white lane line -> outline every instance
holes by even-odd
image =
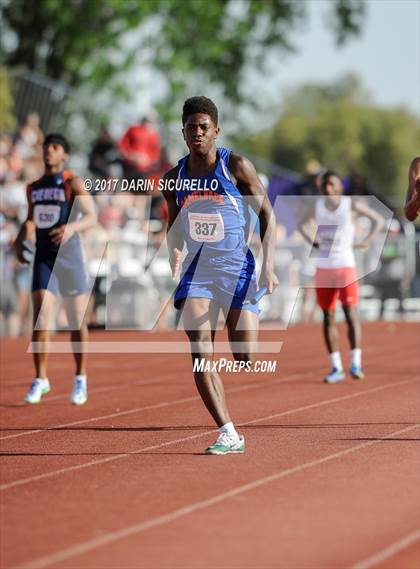
[[[106,341],[102,342],[98,341],[89,341],[85,349],[89,354],[160,354],[165,353],[178,354],[182,353],[187,354],[191,354],[191,347],[190,343],[187,339],[180,341],[123,341]],[[256,350],[252,350],[255,354],[280,353],[284,341],[260,341]],[[216,341],[213,344],[213,350],[215,354],[225,354],[233,350],[241,351],[243,344],[242,342]],[[69,341],[51,343],[49,347],[49,353],[72,353],[75,345],[79,348],[80,344]],[[43,343],[38,342],[31,342],[28,347],[27,353],[42,353],[44,349]]]
[[[415,377],[409,378],[403,381],[376,387],[369,390],[364,391],[339,397],[308,405],[304,407],[300,408],[300,410],[309,410],[315,408],[321,407],[332,403],[339,402],[356,397],[361,396],[366,393],[371,393],[396,386],[402,385],[408,383],[416,382],[420,383],[420,381],[416,375]],[[280,416],[286,416],[295,413],[295,410],[291,410],[283,412],[279,414],[275,414],[267,416],[263,418],[258,418],[247,422],[242,424],[251,425],[262,421],[269,420],[276,418]]]
[[[147,380],[143,382],[136,382],[110,385],[98,387],[89,387],[89,394],[95,393],[99,393],[117,390],[129,387],[136,386],[140,386],[154,384],[158,385],[156,379],[151,380]],[[48,395],[46,402],[62,400],[70,399],[70,394],[51,395]],[[22,401],[21,407],[27,407],[29,406]],[[167,378],[162,376],[158,380]],[[6,437],[0,437],[0,441],[3,438],[8,438]],[[167,377],[173,377],[173,373],[171,375]]]
[[[29,385],[33,379],[33,371],[31,370],[29,374],[22,378],[16,378],[10,381],[0,381],[0,391],[4,390],[9,387],[22,386]],[[89,377],[94,377],[95,384],[99,377],[103,372],[105,370],[109,371],[109,363],[105,363],[101,366],[97,362],[89,365]],[[60,379],[53,379],[53,383],[64,381],[71,381],[74,375],[72,372],[63,374],[62,370],[52,369],[49,375],[50,377],[61,377],[64,375],[68,376],[64,380]],[[153,360],[148,362],[148,369],[150,373],[155,373],[162,368],[162,361],[154,362]],[[118,370],[132,370],[134,366],[133,362],[118,362]],[[191,371],[190,367],[186,366],[185,370],[180,370],[180,373],[187,373]]]
[[[84,541],[49,555],[30,561],[19,567],[23,569],[41,569],[67,560],[73,557],[84,554],[95,549],[138,534],[148,529],[170,523],[178,519],[223,502],[228,499],[256,489],[286,477],[323,464],[357,451],[374,445],[398,435],[408,432],[419,427],[419,425],[414,425],[394,432],[373,441],[366,442],[302,464],[295,467],[289,468],[240,486],[207,499],[195,502],[168,513],[106,534],[96,538]]]
[[[117,384],[98,387],[89,388],[89,394],[94,393],[99,393],[117,390],[129,387],[156,384],[154,385],[159,386],[159,382],[166,379],[175,377],[173,374],[168,374],[165,376],[159,376],[158,380],[157,378],[147,380],[121,384]],[[59,400],[63,400],[70,399],[70,394],[61,394],[59,395],[48,395],[46,402]],[[24,403],[22,406],[26,406]]]
[[[200,395],[195,395],[189,397],[160,403],[151,405],[113,413],[76,421],[69,423],[53,425],[53,426],[16,433],[0,437],[0,441],[39,433],[47,431],[61,429],[87,423],[113,418],[119,417],[169,406],[195,401],[200,399]],[[300,374],[294,374],[266,382],[260,380],[251,384],[244,385],[232,388],[226,389],[226,393],[231,393],[256,388],[268,387],[272,385],[306,377],[312,377],[313,371]],[[174,377],[174,374],[170,374],[166,377]]]
[[[156,404],[158,406],[151,406],[136,408],[130,410],[94,417],[90,419],[81,420],[69,423],[55,425],[48,427],[21,432],[3,436],[0,436],[0,441],[35,434],[46,431],[74,426],[89,422],[93,422],[126,415],[149,410],[170,404],[177,404],[200,399],[199,395],[191,398],[178,400],[173,402]],[[313,371],[286,376],[278,380],[272,380],[269,384],[261,383],[260,381],[250,385],[251,388],[255,387],[281,383],[299,378],[311,377],[313,375]],[[227,394],[228,393],[240,391],[244,388],[241,387],[236,388],[226,389]],[[161,378],[166,379],[174,376],[174,374],[169,374]],[[185,372],[179,372],[177,375]],[[247,389],[248,385],[243,387]]]
[[[108,391],[120,389],[133,386],[133,385],[137,386],[153,384],[159,385],[160,381],[173,378],[177,375],[172,372],[172,373],[159,376],[149,380],[132,381],[110,385],[108,384],[103,385],[99,385],[96,387],[90,387],[89,390],[90,393],[95,393]],[[57,400],[62,399],[69,398],[70,395],[62,394],[60,395],[49,395],[45,401]],[[149,373],[156,374],[157,370],[151,370]],[[25,405],[22,398],[22,407],[26,406]],[[3,386],[0,383],[0,392]],[[88,383],[90,386],[92,382],[88,381]],[[185,373],[189,372],[189,370],[186,370]],[[56,382],[53,382],[53,386],[54,386]],[[182,371],[178,373],[184,373]]]
[[[113,461],[158,449],[189,441],[203,437],[213,433],[215,428],[207,431],[193,435],[138,449],[128,452],[93,460],[88,462],[63,468],[26,478],[14,481],[0,485],[0,490],[7,490],[37,481],[47,479],[62,474]],[[250,425],[255,423],[296,413],[333,403],[339,402],[373,393],[419,380],[416,378],[381,386],[362,392],[322,401],[316,404],[312,404],[249,421],[239,424],[243,426]]]
[[[351,569],[369,569],[386,560],[413,544],[420,539],[420,529],[409,534],[403,538],[362,561],[355,564]]]
[[[90,419],[81,420],[64,424],[52,425],[54,426],[30,430],[3,436],[0,436],[0,441],[13,438],[35,434],[46,431],[74,426],[85,423],[99,421],[103,419],[108,419],[148,410],[161,407],[162,405],[166,406],[168,403],[161,403],[156,406],[141,407],[121,412],[94,417]],[[270,381],[269,385],[274,384],[281,383],[299,378],[311,377],[314,371],[297,374],[293,374],[282,378],[278,380]],[[242,390],[242,387],[236,388],[226,389],[227,394],[228,393]],[[251,388],[260,386],[262,382],[257,382],[253,384],[250,384]],[[169,375],[158,377],[165,379],[173,377],[175,374],[167,374]],[[183,398],[182,400],[175,400],[173,404],[183,403],[186,402]],[[199,400],[200,396],[195,396],[188,400],[188,401]],[[371,348],[365,348],[364,352],[369,351]],[[178,378],[179,373],[185,373],[182,371],[176,374]],[[395,359],[394,354],[391,359]],[[249,386],[244,386],[246,390]],[[268,385],[264,383],[263,382],[263,386]]]
[[[29,385],[32,374],[32,370],[29,375],[21,379],[17,379],[10,381],[0,381],[0,392],[7,387],[16,386]],[[90,375],[94,376],[101,374],[104,366],[106,369],[110,368],[107,365],[98,367],[98,361],[90,366]],[[118,367],[128,369],[133,368],[133,363],[131,362],[126,363],[122,362],[118,362]],[[365,357],[365,361],[367,359],[366,354],[375,352],[377,348],[367,347],[363,348],[363,353]],[[149,370],[153,373],[157,370],[154,368],[161,368],[163,362],[160,361],[153,365],[154,370]],[[55,375],[62,374],[61,370],[51,371],[51,375]],[[191,368],[187,368],[183,370],[178,373],[191,373]],[[164,359],[171,359],[173,355],[171,355]],[[395,358],[393,355],[390,359],[392,362]],[[161,353],[162,358],[166,356]],[[156,363],[152,360],[152,364]]]

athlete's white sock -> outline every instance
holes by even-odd
[[[340,352],[334,352],[330,353],[330,358],[332,367],[340,371],[344,370],[343,369]]]
[[[362,350],[360,349],[355,349],[351,350],[351,364],[354,366],[361,367],[361,362]]]
[[[87,382],[87,377],[88,376],[79,374],[80,375],[75,375],[74,380],[75,381],[81,381],[85,383]]]
[[[227,423],[218,429],[221,434],[223,433],[227,433],[229,436],[233,436],[234,437],[239,438],[239,436],[232,422],[228,422],[230,423]]]

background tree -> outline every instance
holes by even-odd
[[[120,98],[127,94],[127,71],[136,61],[149,59],[168,81],[166,105],[172,105],[187,86],[192,74],[199,72],[209,81],[220,86],[224,95],[230,100],[241,100],[240,80],[244,67],[250,65],[261,66],[269,48],[281,52],[293,50],[291,36],[307,15],[308,8],[306,2],[292,0],[36,0],[0,0],[0,24],[3,30],[0,39],[0,58],[5,65],[21,66],[76,87],[87,85],[93,91],[113,89]],[[364,0],[331,0],[330,19],[337,43],[341,45],[350,37],[359,33],[365,12]]]
[[[369,185],[373,190],[384,197],[401,196],[406,192],[406,169],[418,144],[418,118],[403,108],[383,108],[376,106],[356,76],[348,75],[330,84],[324,85],[307,83],[290,92],[285,98],[279,120],[272,129],[249,137],[242,137],[242,149],[246,151],[299,172],[303,171],[306,163],[314,158],[327,167],[335,169],[344,175],[354,171],[366,177]],[[241,144],[239,138],[235,144]]]
[[[0,132],[10,130],[14,128],[15,124],[13,113],[13,102],[11,90],[11,86],[9,80],[8,75],[5,68],[0,66]]]

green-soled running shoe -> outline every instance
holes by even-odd
[[[328,384],[333,384],[341,382],[345,380],[345,375],[343,370],[340,370],[336,368],[333,368],[331,372],[324,377],[324,382]]]
[[[49,393],[51,387],[48,379],[36,378],[32,383],[24,398],[24,402],[31,404],[36,404],[40,403],[43,395]]]
[[[364,378],[365,377],[361,367],[360,366],[352,365],[350,369],[350,373],[352,378],[358,380],[363,380]]]
[[[239,438],[229,435],[226,433],[221,433],[218,437],[214,444],[210,446],[205,450],[205,454],[222,455],[232,453],[244,453],[245,449],[245,442],[244,437],[240,435]]]

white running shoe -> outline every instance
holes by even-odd
[[[31,404],[36,404],[40,403],[43,395],[48,393],[51,389],[51,387],[48,379],[36,378],[32,383],[24,398],[24,402]]]
[[[345,375],[344,371],[334,367],[329,374],[327,374],[324,378],[324,383],[333,384],[344,381],[345,379]]]
[[[71,403],[75,405],[82,405],[86,403],[88,398],[87,389],[87,380],[76,376],[74,379],[73,387],[71,395]]]
[[[245,449],[245,441],[243,436],[233,436],[223,432],[218,437],[214,444],[210,446],[206,449],[205,454],[219,455],[233,453],[244,453]]]

